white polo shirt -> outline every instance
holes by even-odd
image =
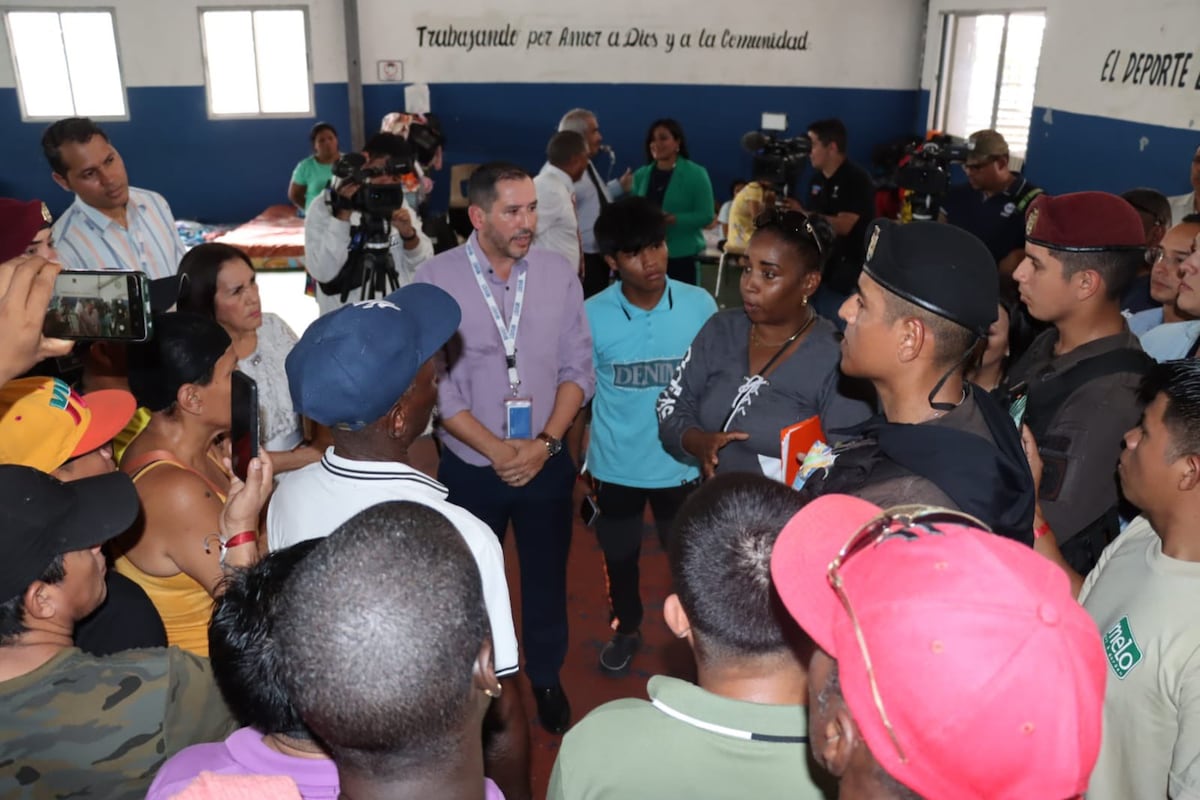
[[[515,673],[518,668],[518,652],[501,545],[491,528],[465,509],[447,502],[448,489],[435,480],[403,463],[357,461],[338,456],[330,446],[321,461],[282,475],[269,507],[267,525],[269,550],[275,551],[305,540],[326,536],[361,511],[383,502],[410,501],[429,507],[443,514],[459,532],[473,554],[481,574],[483,593],[491,628],[496,675],[503,676]]]

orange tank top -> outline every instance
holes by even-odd
[[[167,577],[151,575],[142,571],[123,553],[115,559],[114,566],[117,571],[141,586],[157,609],[167,633],[168,643],[204,657],[208,656],[208,628],[212,613],[213,599],[200,583],[182,571]],[[201,478],[224,503],[225,494],[204,475],[177,460],[168,451],[156,450],[148,453],[128,464],[122,464],[122,470],[131,475],[134,482],[152,470],[164,466],[170,466],[190,472]]]

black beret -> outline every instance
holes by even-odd
[[[919,307],[963,326],[982,337],[987,337],[988,328],[998,317],[999,281],[997,265],[983,242],[963,229],[947,224],[923,221],[902,224],[886,219],[877,219],[868,227],[865,272],[884,288]]]

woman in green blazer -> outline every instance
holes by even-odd
[[[633,174],[633,194],[646,197],[661,207],[667,219],[668,274],[670,278],[691,284],[696,284],[696,262],[705,245],[702,230],[714,220],[714,197],[709,176],[705,168],[689,160],[685,136],[680,124],[675,119],[663,118],[652,123],[646,137],[647,163]]]

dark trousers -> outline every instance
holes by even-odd
[[[697,484],[693,483],[661,489],[643,489],[598,481],[596,499],[601,514],[596,521],[596,534],[605,558],[612,618],[618,620],[618,633],[636,632],[644,618],[639,586],[639,564],[645,504],[649,502],[654,518],[659,541],[664,550],[668,547],[669,530],[679,508]]]
[[[568,643],[568,626],[566,604],[566,573],[573,521],[572,495],[576,471],[566,450],[548,460],[539,474],[523,487],[512,487],[502,481],[491,467],[477,467],[463,461],[446,448],[441,456],[437,479],[449,488],[448,501],[465,508],[485,522],[502,542],[511,520],[516,540],[520,569],[522,647],[524,651],[526,671],[535,689],[557,686]]]
[[[602,254],[596,253],[584,253],[584,273],[582,281],[584,297],[588,298],[606,289],[611,283],[611,269]]]
[[[685,256],[687,257],[668,258],[667,267],[668,277],[674,280],[693,285],[696,285],[697,281],[696,269],[697,267],[697,258],[694,256]]]

